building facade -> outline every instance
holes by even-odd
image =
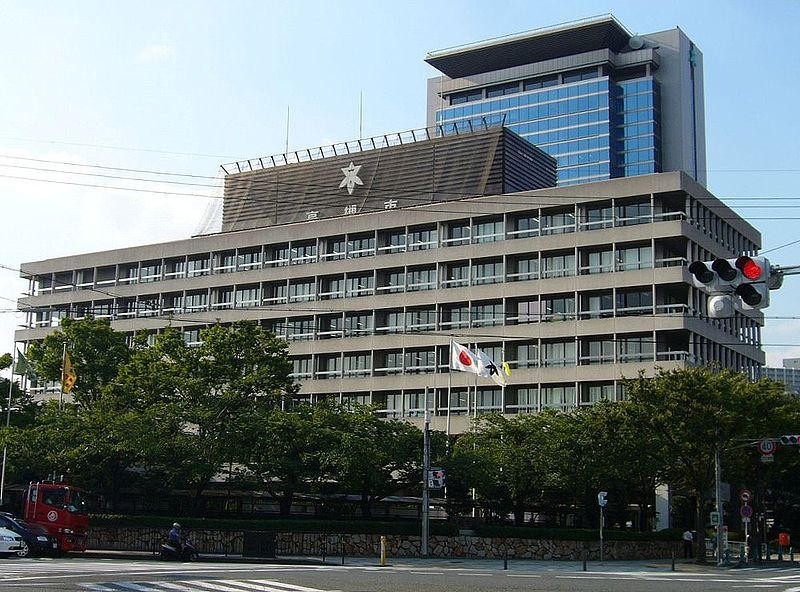
[[[702,53],[679,28],[645,35],[633,35],[612,16],[608,15],[429,53],[425,60],[442,74],[428,80],[427,125],[431,126],[503,124],[558,159],[559,186],[661,172],[682,171],[704,185],[706,176]]]
[[[487,412],[528,413],[550,408],[565,410],[624,397],[621,380],[645,372],[712,363],[753,374],[765,359],[759,343],[763,315],[757,311],[726,319],[706,318],[706,295],[693,287],[686,262],[757,252],[760,233],[683,172],[646,175],[570,186],[463,197],[440,179],[441,201],[407,192],[404,207],[386,206],[387,196],[366,178],[381,179],[381,166],[398,167],[401,178],[430,175],[431,162],[412,153],[435,150],[447,162],[447,143],[434,137],[408,146],[387,146],[274,167],[307,180],[305,201],[292,200],[282,205],[300,215],[323,200],[331,215],[269,221],[282,200],[271,201],[264,218],[241,217],[247,194],[260,204],[275,188],[265,169],[238,165],[226,185],[229,231],[177,241],[31,262],[21,266],[31,291],[19,301],[28,322],[15,336],[23,344],[45,337],[65,316],[109,318],[116,330],[130,334],[179,326],[189,344],[197,343],[202,327],[250,318],[288,341],[301,400],[313,402],[326,397],[376,405],[383,416],[420,419],[427,399],[434,413],[434,427],[455,432],[466,429],[471,416]],[[513,371],[505,387],[448,369],[451,339],[486,352],[495,360],[507,362]],[[471,133],[474,158],[459,161],[458,168],[443,167],[455,184],[474,167],[490,179],[499,145],[485,139],[502,132]],[[522,153],[517,161],[539,172],[502,174],[530,179],[554,174],[547,157],[531,160]],[[358,184],[353,177],[375,166]],[[346,210],[351,203],[366,204],[361,210]],[[464,149],[464,136],[451,145]],[[506,187],[503,178],[490,187]]]
[[[785,392],[791,394],[796,397],[800,396],[800,358],[787,358],[783,360],[782,367],[764,367],[762,370],[762,376],[776,381],[781,382],[785,385]]]

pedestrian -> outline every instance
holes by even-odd
[[[691,559],[693,556],[693,542],[694,538],[691,530],[687,528],[683,533],[682,537],[683,543],[684,559]]]

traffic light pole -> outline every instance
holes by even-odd
[[[429,551],[429,485],[430,463],[430,416],[428,404],[428,389],[426,386],[424,398],[425,404],[424,419],[423,442],[423,479],[422,502],[422,529],[421,550],[420,552],[422,557],[428,557]]]
[[[721,463],[719,447],[715,449],[715,483],[716,511],[720,518],[716,528],[716,556],[718,566],[723,565],[724,561],[722,548],[723,536],[722,502],[721,467]]]

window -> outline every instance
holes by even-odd
[[[344,355],[344,377],[355,377],[369,375],[371,372],[371,353],[358,352],[356,353],[349,353]]]
[[[435,372],[435,349],[416,350],[407,350],[405,353],[405,373],[410,374]]]
[[[472,280],[473,285],[477,285],[499,283],[503,282],[503,264],[501,260],[495,261],[484,261],[476,263],[473,267]]]
[[[404,252],[406,249],[406,235],[403,229],[397,230],[389,231],[382,235],[379,251],[383,253],[391,253]]]
[[[394,270],[389,270],[382,273],[380,283],[378,287],[378,292],[389,293],[394,293],[403,292],[405,289],[405,271],[401,268]]]
[[[568,341],[551,341],[542,343],[542,356],[541,365],[544,367],[557,367],[572,366],[576,365],[576,345],[574,340]]]
[[[334,276],[324,277],[320,279],[320,292],[319,296],[321,300],[344,298],[344,277],[341,275],[338,276]]]
[[[358,336],[371,334],[373,329],[373,317],[371,313],[350,313],[345,318],[345,330],[347,336]]]
[[[618,270],[622,271],[653,268],[653,253],[652,246],[647,246],[627,247],[618,249],[617,254],[617,262]]]
[[[602,204],[598,205],[590,205],[585,207],[584,214],[584,220],[581,225],[583,229],[590,230],[613,227],[614,222],[613,209],[610,204]]]
[[[443,329],[448,328],[450,329],[460,327],[469,327],[470,321],[470,316],[469,307],[466,303],[461,305],[442,307],[442,321],[441,325]]]
[[[537,213],[529,213],[518,216],[512,219],[512,226],[513,230],[508,233],[512,238],[522,238],[535,236],[539,236],[540,225],[540,221]]]
[[[614,385],[610,383],[606,384],[599,384],[585,383],[581,385],[581,405],[593,405],[603,400],[614,400]]]
[[[292,378],[297,379],[308,378],[312,378],[312,359],[310,355],[305,357],[295,358],[292,361],[293,367]]]
[[[186,277],[186,260],[181,258],[182,259],[167,259],[164,263],[164,280],[173,280],[179,278]]]
[[[291,341],[306,340],[312,340],[314,337],[314,322],[313,317],[308,317],[304,318],[295,318],[288,320],[287,324],[288,334],[288,339]]]
[[[614,363],[614,341],[605,339],[589,339],[581,342],[581,356],[580,361],[582,365],[588,365],[610,363]]]
[[[453,222],[447,225],[446,233],[446,237],[442,242],[443,246],[453,246],[467,244],[470,242],[471,236],[470,226],[468,221],[460,221],[458,222]]]
[[[510,388],[506,390],[506,407],[509,412],[526,413],[532,413],[537,411],[538,407],[538,392],[536,388],[524,387],[519,387],[515,388]]]
[[[361,274],[359,275],[346,277],[345,286],[345,292],[347,297],[352,297],[365,296],[374,294],[374,277],[370,274]]]
[[[187,346],[192,347],[199,347],[202,343],[200,333],[202,329],[196,328],[190,328],[183,331],[183,339]]]
[[[254,285],[252,286],[247,286],[237,287],[235,294],[235,308],[243,308],[256,307],[260,305],[260,290],[258,285]]]
[[[513,82],[493,86],[486,88],[486,94],[487,98],[492,98],[506,95],[520,92],[520,82]]]
[[[555,409],[567,411],[575,407],[575,385],[564,386],[542,386],[541,391],[541,395],[542,409]]]
[[[652,214],[650,200],[617,205],[617,224],[621,226],[635,225],[637,224],[650,223]]]
[[[140,283],[148,283],[162,280],[161,279],[161,261],[149,261],[144,263],[143,261],[140,272]],[[78,287],[82,287],[81,279],[79,276],[78,281]]]
[[[289,285],[289,302],[310,301],[315,299],[315,283],[313,279],[292,280]]]
[[[613,306],[613,296],[611,292],[581,294],[582,303],[581,314],[581,318],[601,318],[613,316],[614,311]]]
[[[208,295],[205,291],[201,292],[187,293],[185,300],[185,307],[188,312],[195,312],[205,310],[208,308]]]
[[[410,230],[408,234],[408,250],[414,251],[430,249],[437,246],[437,232],[435,228],[416,228]]]
[[[406,331],[427,331],[436,329],[436,309],[432,307],[428,308],[409,309],[406,313]]]
[[[290,252],[288,243],[280,243],[282,244],[269,245],[266,250],[266,256],[265,267],[280,267],[289,265],[289,258]]]
[[[286,283],[283,282],[279,283],[269,283],[264,285],[264,304],[283,304],[288,302],[288,288]]]
[[[326,315],[318,317],[318,329],[317,338],[320,339],[341,338],[343,335],[343,317],[340,315]]]
[[[557,254],[543,255],[541,262],[541,278],[547,278],[565,277],[575,275],[575,257],[574,253]]]
[[[472,315],[474,320],[472,324],[476,327],[485,326],[490,326],[503,325],[505,320],[503,305],[502,303],[483,303],[474,305]]]
[[[212,298],[211,309],[229,309],[233,308],[234,296],[233,296],[233,287],[212,288]]]
[[[503,240],[504,236],[504,224],[502,220],[495,220],[493,221],[484,221],[476,222],[473,226],[472,237],[473,243],[485,243]]]
[[[648,315],[653,313],[652,289],[635,289],[633,290],[617,290],[617,316]]]
[[[573,232],[575,231],[575,215],[573,210],[568,211],[547,213],[541,216],[541,235],[549,235]]]
[[[550,321],[575,320],[576,304],[574,295],[549,295],[542,297],[541,309],[542,321]]]
[[[325,242],[325,246],[324,253],[320,256],[326,260],[338,260],[346,258],[346,251],[347,243],[343,236],[329,238]]]
[[[449,96],[450,101],[450,105],[455,105],[473,101],[477,101],[483,98],[483,89],[474,89],[462,92],[454,93]]]
[[[375,367],[375,373],[379,375],[401,374],[403,370],[403,354],[402,350],[390,350],[383,353],[383,357],[382,367]],[[376,356],[381,355],[376,352]]]
[[[588,68],[565,73],[562,76],[562,83],[566,84],[568,83],[591,79],[598,77],[598,71],[596,67]]]
[[[523,81],[523,90],[526,91],[533,90],[556,85],[558,84],[558,74],[543,76]]]
[[[180,293],[176,293],[172,294],[166,294],[163,298],[163,307],[162,312],[165,314],[174,314],[183,312],[183,295]]]
[[[347,245],[347,249],[348,257],[352,258],[356,258],[375,255],[375,239],[374,235],[365,235],[363,236],[351,237]]]
[[[618,359],[619,363],[634,362],[645,362],[652,361],[654,357],[655,346],[652,334],[645,335],[623,336],[617,339]]]
[[[403,322],[405,317],[403,310],[388,310],[377,312],[379,320],[376,328],[376,333],[398,333],[402,332],[404,327]]]
[[[534,279],[538,279],[539,275],[539,262],[538,257],[534,256],[517,259],[518,260],[513,261],[511,269],[514,270],[508,276],[510,281],[521,281]]]
[[[312,263],[316,261],[316,241],[303,241],[305,242],[295,243],[293,242],[290,250],[291,256],[291,263],[292,265]]]
[[[539,346],[535,343],[523,343],[516,345],[515,355],[516,359],[515,364],[517,368],[531,368],[539,366]]]
[[[138,263],[132,264],[122,264],[119,268],[119,280],[120,284],[134,284],[138,282]],[[56,274],[55,288],[56,290],[61,289],[61,287],[58,282],[59,277]],[[71,277],[69,281],[71,282]]]
[[[430,290],[436,288],[436,272],[435,268],[421,268],[413,269],[414,268],[408,270],[408,276],[407,291],[413,291]]]
[[[608,273],[614,271],[614,254],[610,247],[603,250],[592,251],[584,254],[585,265],[581,266],[581,273],[585,274]]]
[[[262,251],[260,246],[255,248],[242,249],[238,251],[237,260],[237,270],[244,271],[260,268],[262,259]]]
[[[457,262],[446,265],[446,278],[442,283],[442,287],[447,288],[451,288],[467,286],[469,285],[469,264],[465,262]]]
[[[189,258],[187,265],[187,277],[194,277],[210,275],[210,260],[208,255],[197,255]]]
[[[219,252],[214,254],[214,272],[218,274],[229,273],[236,271],[236,257],[235,252],[232,250],[230,251]]]
[[[340,354],[326,354],[318,356],[318,369],[315,377],[319,379],[336,378],[341,376],[342,369],[341,356]]]

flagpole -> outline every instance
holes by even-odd
[[[62,360],[62,366],[60,395],[59,406],[59,411],[63,411],[64,395],[64,381],[66,369],[67,341],[66,343],[66,339],[63,345]]]
[[[16,346],[13,354],[12,355],[12,361],[8,392],[6,416],[6,421],[5,426],[7,431],[10,425],[10,413],[12,400],[14,369],[14,355],[16,352]],[[5,478],[7,459],[7,445],[4,445],[3,449],[2,468],[0,471],[0,506],[4,505]]]
[[[450,445],[451,423],[451,400],[452,378],[452,374],[453,370],[451,361],[453,356],[453,340],[451,334],[450,341],[450,345],[448,365],[448,376],[447,399],[446,422],[446,429],[447,445],[448,451]]]

